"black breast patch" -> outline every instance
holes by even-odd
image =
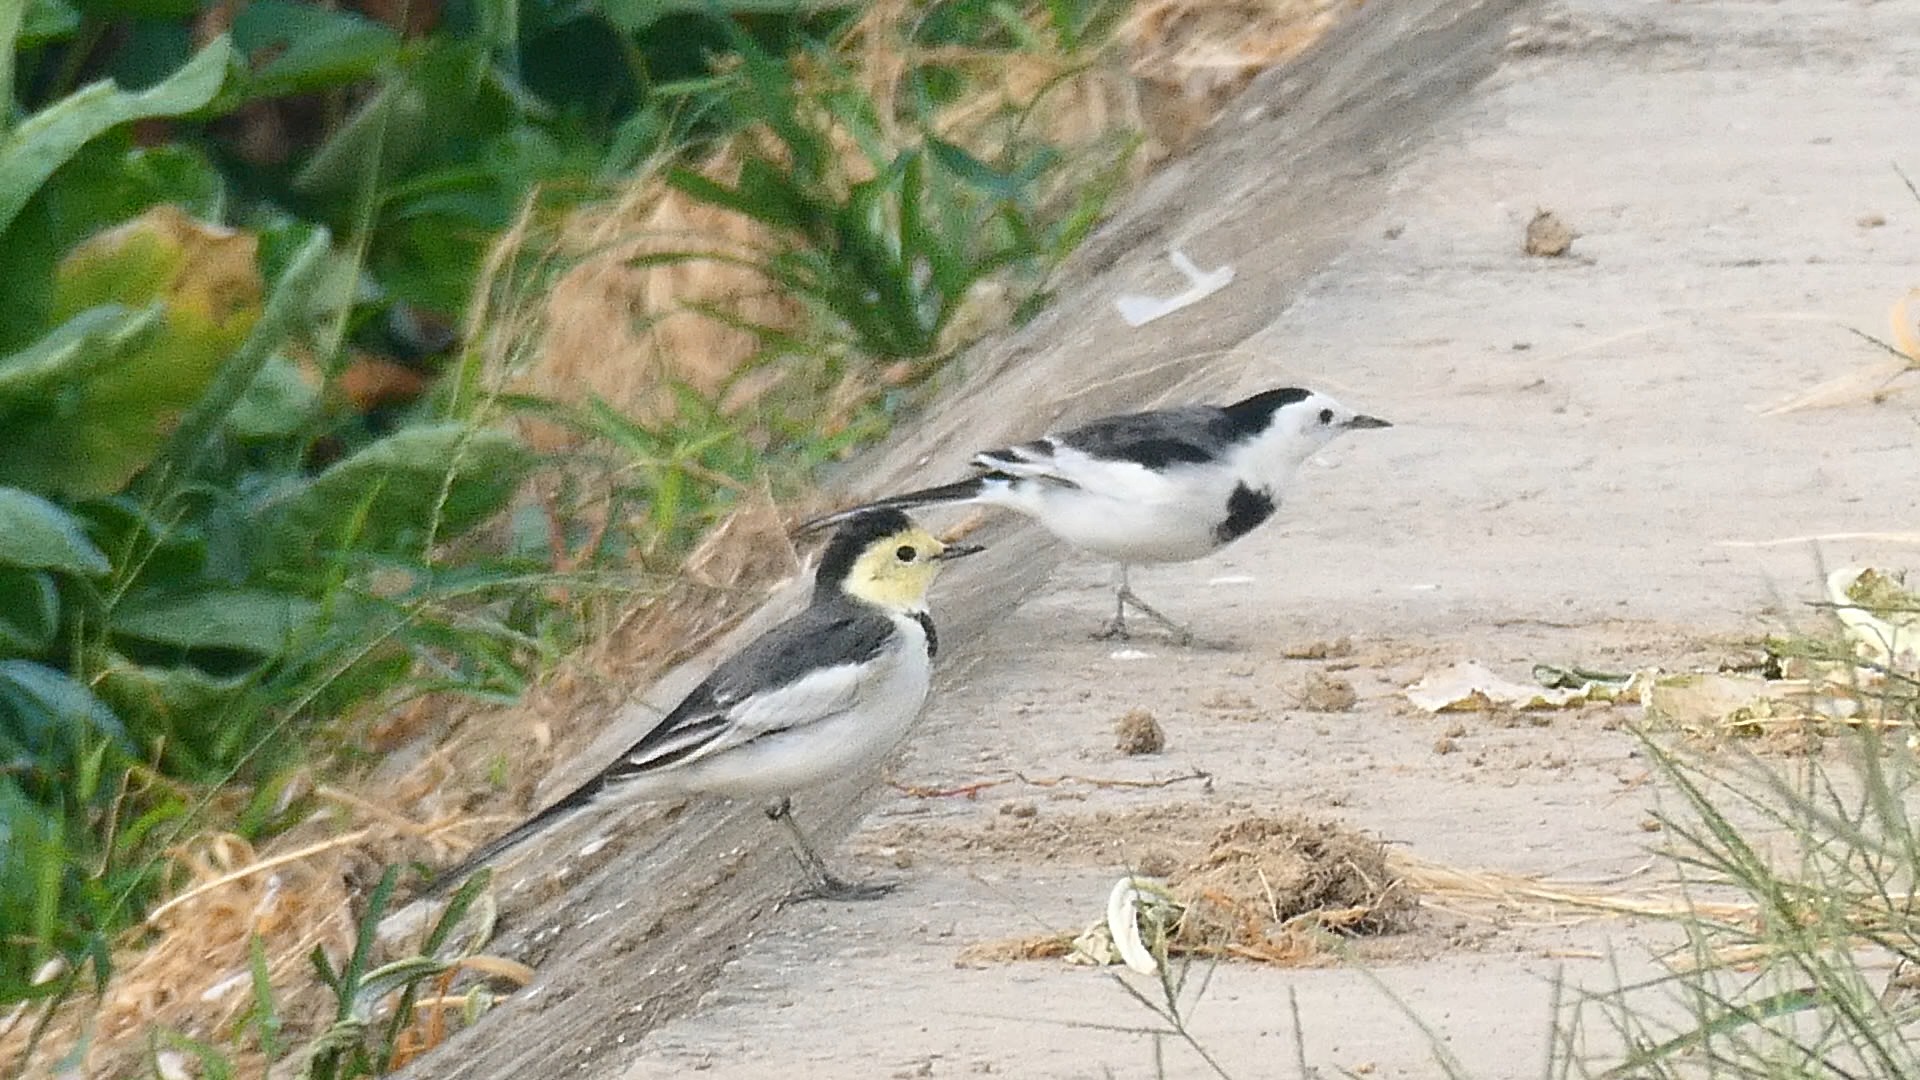
[[[934,623],[930,615],[926,611],[912,612],[912,617],[919,623],[925,632],[927,653],[930,659],[936,656],[938,651],[938,638]]]
[[[1227,501],[1227,515],[1214,529],[1215,538],[1222,546],[1243,536],[1267,520],[1275,511],[1276,503],[1269,493],[1253,490],[1242,483],[1237,485]]]

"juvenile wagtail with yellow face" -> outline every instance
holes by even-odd
[[[1391,427],[1387,421],[1351,411],[1326,395],[1299,388],[1277,388],[1223,406],[1195,405],[1111,416],[1018,445],[982,452],[971,460],[976,475],[954,483],[893,496],[807,522],[800,531],[826,527],[878,508],[908,509],[941,504],[980,504],[1007,508],[1029,516],[1061,540],[1119,563],[1115,614],[1097,636],[1125,638],[1128,606],[1162,625],[1184,643],[1192,633],[1143,603],[1127,586],[1129,564],[1191,561],[1216,551],[1250,532],[1273,516],[1286,483],[1309,457],[1346,431]]]
[[[710,794],[771,800],[768,815],[788,829],[811,884],[807,894],[832,899],[863,899],[883,895],[892,885],[853,885],[834,876],[791,817],[791,795],[858,771],[888,755],[904,737],[926,703],[938,639],[926,602],[942,562],[978,551],[978,547],[943,544],[898,509],[882,508],[846,515],[821,557],[809,606],[727,658],[661,721],[600,773],[435,879],[436,887],[452,882],[562,817],[592,804]]]

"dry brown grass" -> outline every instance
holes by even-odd
[[[1136,4],[1117,35],[1128,54],[1128,70],[1151,87],[1150,91],[1198,105],[1192,116],[1203,126],[1259,72],[1293,58],[1323,36],[1343,12],[1360,6],[1358,0],[1145,0]]]
[[[1832,408],[1869,402],[1879,403],[1896,390],[1895,382],[1920,369],[1920,288],[1915,288],[1893,303],[1888,314],[1891,337],[1885,356],[1821,383],[1761,412],[1764,417],[1810,409]]]
[[[546,333],[537,358],[521,387],[531,392],[575,403],[595,394],[636,418],[664,419],[672,414],[671,383],[681,382],[707,397],[719,397],[733,375],[761,349],[757,334],[703,314],[700,307],[720,307],[745,322],[785,331],[798,330],[806,313],[798,302],[774,291],[770,282],[751,266],[713,259],[662,265],[635,264],[639,257],[691,250],[716,252],[750,260],[778,240],[746,218],[693,201],[651,177],[630,186],[617,201],[575,214],[560,242],[578,260],[556,283],[545,304]],[[729,154],[720,154],[701,171],[727,181],[735,166]],[[565,442],[551,433],[537,440],[544,449]]]

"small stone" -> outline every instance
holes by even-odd
[[[1525,239],[1523,249],[1527,255],[1545,257],[1559,257],[1567,253],[1578,234],[1551,211],[1543,209],[1537,211],[1526,227]]]
[[[1433,745],[1433,752],[1437,755],[1445,755],[1453,753],[1458,749],[1456,741],[1450,737],[1443,735],[1436,739]]]
[[[1165,733],[1153,715],[1145,709],[1133,709],[1118,719],[1115,726],[1116,748],[1123,755],[1133,756],[1159,753],[1165,748]]]
[[[1174,852],[1164,849],[1155,849],[1142,854],[1138,861],[1136,872],[1143,876],[1159,878],[1169,877],[1181,867],[1182,861]]]
[[[1258,707],[1252,697],[1247,694],[1218,689],[1199,699],[1197,703],[1201,707],[1209,710],[1230,713],[1252,713],[1258,711]]]
[[[999,813],[1006,816],[1029,819],[1036,817],[1038,812],[1036,804],[1030,801],[1018,801],[1004,804],[999,808]]]
[[[1861,228],[1878,228],[1887,225],[1887,218],[1881,213],[1869,213],[1857,219],[1856,224]]]
[[[1281,653],[1286,659],[1307,660],[1323,660],[1350,656],[1355,651],[1351,637],[1344,636],[1330,641],[1320,640],[1287,647]]]
[[[1328,713],[1346,712],[1352,709],[1359,699],[1351,683],[1343,679],[1316,672],[1308,675],[1302,686],[1300,697],[1302,707],[1310,711]]]

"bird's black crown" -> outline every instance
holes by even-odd
[[[1226,406],[1224,410],[1236,438],[1247,438],[1263,432],[1272,422],[1272,417],[1279,409],[1305,400],[1312,394],[1309,390],[1293,387],[1286,387],[1267,390]]]
[[[912,519],[900,509],[880,508],[863,511],[847,519],[836,529],[823,554],[816,573],[816,591],[838,588],[851,572],[860,555],[875,541],[901,532],[913,527]]]

